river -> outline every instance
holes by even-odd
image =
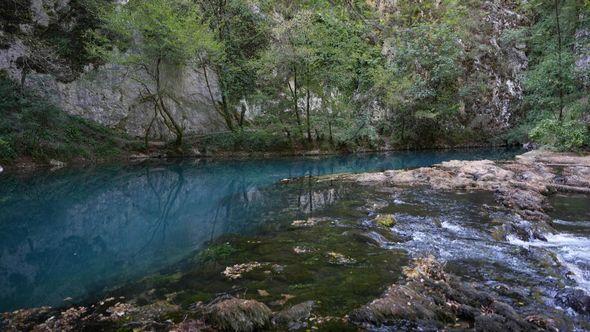
[[[248,160],[195,160],[152,162],[136,165],[106,165],[83,169],[64,169],[53,172],[43,171],[25,175],[0,174],[0,312],[26,307],[63,304],[66,297],[80,300],[93,293],[99,293],[104,289],[150,273],[172,264],[224,234],[254,232],[260,224],[266,223],[289,204],[282,196],[266,197],[262,190],[285,178],[348,172],[365,172],[426,166],[450,159],[511,158],[517,151],[498,149],[426,151],[315,157],[294,157]]]

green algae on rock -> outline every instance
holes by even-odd
[[[375,219],[376,223],[384,227],[393,227],[395,224],[396,223],[395,216],[391,214],[379,214]]]

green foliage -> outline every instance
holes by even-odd
[[[223,50],[224,56],[211,59],[208,64],[213,68],[218,76],[223,96],[223,107],[234,110],[242,98],[255,93],[257,75],[255,66],[250,66],[250,62],[258,58],[261,52],[267,47],[270,40],[268,24],[261,15],[251,10],[249,4],[241,0],[216,1],[202,0],[196,0],[203,12],[203,17],[207,19],[216,41],[220,44]],[[242,124],[237,114],[238,125]]]
[[[15,159],[17,156],[14,150],[13,149],[11,144],[3,139],[0,139],[0,161],[9,161]]]
[[[146,1],[132,0],[124,5],[107,7],[101,15],[104,31],[98,31],[93,34],[96,42],[87,44],[88,49],[94,54],[104,59],[127,65],[148,66],[153,66],[156,61],[160,60],[175,66],[188,66],[202,54],[212,54],[221,50],[206,26],[200,23],[200,14],[197,7],[192,1],[178,0],[171,1],[163,0],[152,0]],[[120,50],[130,50],[124,53]]]
[[[590,133],[587,126],[577,121],[560,121],[552,119],[546,119],[541,121],[531,130],[530,135],[535,141],[552,148],[562,151],[575,151],[588,146],[590,143]]]
[[[330,7],[327,2],[317,1],[312,3],[314,10],[308,9],[312,2],[302,4],[300,8],[287,12],[284,22],[272,28],[273,42],[270,46],[253,65],[258,69],[258,93],[255,99],[263,105],[263,114],[256,124],[268,127],[277,127],[296,144],[303,144],[308,147],[314,142],[319,145],[329,143],[333,148],[339,145],[338,137],[346,136],[347,144],[354,144],[365,129],[365,114],[357,114],[358,108],[353,96],[371,86],[370,70],[379,62],[379,48],[368,41],[366,37],[370,31],[368,27],[350,16],[348,12],[340,7]]]
[[[70,4],[76,25],[69,30],[58,24],[51,24],[46,30],[36,32],[64,59],[80,65],[92,61],[114,62],[130,68],[128,75],[142,86],[143,106],[160,126],[165,126],[178,137],[175,151],[181,151],[184,122],[174,116],[176,77],[181,70],[199,71],[206,78],[208,98],[231,132],[209,136],[199,141],[207,149],[229,151],[279,151],[287,149],[334,149],[350,150],[381,147],[386,143],[396,147],[419,147],[488,142],[501,136],[512,142],[531,138],[560,149],[583,147],[577,133],[582,133],[589,109],[583,98],[588,93],[587,74],[576,70],[576,31],[589,25],[588,2],[573,0],[552,1],[538,0],[503,5],[530,19],[530,25],[506,31],[497,42],[487,37],[497,31],[495,11],[479,0],[397,0],[393,9],[376,10],[375,1],[285,0],[132,0],[122,5],[109,0],[72,0]],[[497,85],[498,77],[513,77],[514,71],[508,50],[526,51],[530,63],[522,79],[525,90],[521,105],[511,104],[509,121],[521,120],[509,134],[502,136],[487,125],[494,120],[484,109],[486,105],[499,104],[496,100],[504,91]],[[0,8],[12,30],[26,21],[27,6],[20,3],[12,9]],[[55,113],[23,112],[22,121],[44,127],[57,125]],[[87,133],[77,125],[64,125],[61,132],[69,142],[84,140]],[[0,151],[4,156],[21,155],[14,138],[1,136]],[[568,127],[573,132],[561,140],[550,133],[549,128],[561,131]],[[28,133],[21,138],[32,145],[46,136]],[[115,150],[103,146],[95,150],[107,155],[116,154]],[[26,153],[43,158],[44,147]],[[76,149],[63,143],[60,150]],[[561,124],[551,123],[553,118],[564,120]],[[30,71],[38,71],[31,60]],[[219,101],[216,85],[222,93]],[[146,127],[145,142],[150,133]],[[85,154],[82,150],[71,154]]]
[[[9,163],[20,157],[29,157],[36,161],[45,162],[51,159],[66,161],[76,158],[83,158],[89,160],[106,159],[119,156],[127,147],[125,141],[116,133],[98,125],[79,118],[70,116],[41,98],[28,94],[21,93],[15,84],[3,75],[0,75],[0,161]]]
[[[56,49],[58,55],[72,66],[76,71],[81,71],[86,64],[97,60],[93,55],[88,52],[85,45],[89,40],[88,30],[89,31],[98,27],[100,23],[98,15],[99,9],[111,3],[111,0],[71,0],[69,3],[69,11],[67,18],[73,23],[66,26],[65,24],[52,24],[48,28],[41,32],[41,38]]]
[[[245,151],[252,152],[281,151],[290,150],[292,147],[290,141],[278,132],[261,129],[253,130],[238,130],[231,132],[209,135],[204,138],[200,143],[209,149],[215,151]]]
[[[583,14],[587,9],[580,1],[568,0],[558,2],[534,0],[524,6],[529,15],[537,19],[530,28],[513,31],[508,37],[530,45],[530,68],[525,74],[525,94],[523,108],[526,112],[519,127],[522,136],[522,131],[528,129],[530,138],[539,143],[560,150],[577,150],[588,145],[588,127],[584,120],[589,110],[586,98],[589,89],[584,82],[584,73],[576,70],[575,64],[577,57],[575,52],[576,32],[579,28],[589,26],[588,16]]]
[[[103,29],[93,32],[93,41],[86,46],[89,52],[102,59],[129,67],[131,78],[142,85],[142,102],[149,104],[144,108],[149,115],[159,119],[176,137],[176,146],[181,147],[184,134],[184,129],[179,119],[174,116],[170,105],[177,103],[175,93],[178,73],[182,70],[200,70],[202,65],[211,57],[222,57],[221,50],[206,24],[201,23],[199,8],[192,0],[131,0],[124,4],[116,4],[105,9],[101,15]],[[145,129],[145,139],[147,144],[150,127]]]
[[[418,5],[410,1],[403,1],[399,3],[400,9],[397,19],[403,23],[391,29],[386,44],[390,52],[388,61],[374,71],[375,88],[382,104],[389,110],[388,121],[392,122],[391,126],[384,127],[398,144],[434,144],[442,137],[453,135],[455,128],[460,127],[458,120],[458,111],[464,107],[465,92],[475,88],[462,82],[469,82],[465,75],[463,63],[467,57],[460,42],[464,33],[464,23],[469,20],[464,16],[464,8],[453,1],[446,1],[441,9],[433,5],[434,1],[428,2],[418,10]]]

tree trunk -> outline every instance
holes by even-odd
[[[224,105],[223,104],[219,105],[216,101],[212,92],[210,84],[208,77],[207,70],[206,66],[203,63],[202,67],[206,84],[211,101],[214,108],[219,115],[224,119],[226,126],[230,131],[234,131],[233,124],[230,117],[227,114],[224,109]]]
[[[405,132],[405,118],[402,114],[401,129],[401,139],[402,143],[404,142]]]
[[[246,106],[242,104],[241,107],[241,111],[239,121],[239,126],[242,127],[243,127],[245,116],[246,110]]]
[[[560,123],[563,119],[564,101],[564,96],[562,66],[562,41],[560,21],[560,0],[554,0],[556,20],[557,37],[558,47],[558,67],[559,101],[559,119]]]
[[[21,95],[24,91],[25,84],[26,82],[26,78],[28,70],[25,68],[23,68],[21,72],[20,85],[20,89]]]
[[[310,94],[309,87],[306,91],[306,123],[307,129],[308,141],[311,145],[312,141],[311,133],[310,118]]]
[[[292,91],[293,97],[294,110],[296,115],[297,124],[301,131],[301,121],[298,106],[298,101],[297,82],[297,70],[298,69],[294,68],[294,86]]]
[[[332,130],[332,121],[330,120],[328,121],[329,137],[329,141],[331,146],[334,147],[333,135]]]
[[[161,87],[160,75],[160,71],[161,59],[157,59],[156,64],[156,71],[155,76],[156,80],[156,84],[157,102],[161,112],[161,114],[165,123],[176,135],[176,139],[175,144],[178,146],[182,145],[183,135],[183,131],[182,129],[175,120],[172,115],[167,108],[163,99],[163,93]],[[167,121],[170,123],[166,123]]]

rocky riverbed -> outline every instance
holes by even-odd
[[[533,151],[509,161],[452,161],[425,168],[362,174],[344,174],[314,178],[298,179],[277,185],[269,190],[296,192],[297,207],[304,206],[305,213],[299,218],[290,210],[277,211],[277,222],[266,226],[254,235],[232,235],[210,243],[208,248],[159,273],[99,294],[96,299],[56,308],[47,307],[14,311],[2,315],[4,329],[10,331],[116,330],[235,331],[273,330],[380,330],[581,331],[590,330],[590,259],[587,254],[590,250],[590,157]]]

